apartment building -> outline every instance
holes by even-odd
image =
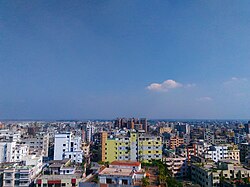
[[[174,149],[178,147],[183,144],[184,144],[184,139],[179,137],[180,136],[172,136],[174,137],[170,137],[169,145],[170,149]]]
[[[214,133],[208,130],[209,131],[205,131],[204,134],[204,140],[209,144],[214,144],[215,142],[215,138]]]
[[[184,177],[188,176],[188,158],[183,157],[179,156],[174,156],[176,157],[163,157],[162,161],[163,161],[164,164],[166,164],[167,170],[171,172],[173,177]]]
[[[185,157],[189,160],[187,161],[190,161],[192,155],[196,155],[195,156],[197,155],[195,147],[192,145],[187,145],[189,146],[182,144],[184,145],[182,145],[177,148],[176,149],[176,153],[181,156],[184,157]]]
[[[216,162],[218,162],[220,160],[224,159],[228,159],[228,146],[224,145],[226,146],[223,145],[221,146],[210,146],[208,151],[207,152],[206,154],[205,152],[205,157],[206,159],[210,159]]]
[[[0,163],[7,162],[19,162],[23,160],[29,153],[29,147],[27,145],[23,145],[18,143],[14,141],[3,141],[5,142],[0,142]]]
[[[158,131],[160,134],[167,133],[171,133],[173,129],[170,127],[160,127],[159,126]]]
[[[140,180],[147,175],[146,174],[141,168],[141,164],[140,162],[132,161],[114,161],[110,164],[109,168],[105,168],[104,170],[99,173],[98,177],[100,184],[107,184],[124,185],[133,185],[135,181],[139,181]]]
[[[240,162],[240,150],[239,150],[237,145],[232,145],[228,147],[228,158],[234,160],[238,160],[236,161]]]
[[[204,155],[205,151],[206,153],[207,151],[208,150],[210,145],[206,142],[204,140],[200,140],[196,142],[193,142],[192,144],[195,149],[195,155],[200,156]]]
[[[96,129],[94,125],[95,124],[90,123],[92,122],[86,122],[88,123],[84,126],[85,138],[86,142],[91,143],[89,142],[93,141],[93,136],[95,132],[95,128]]]
[[[81,148],[82,144],[81,143],[81,137],[79,136],[73,136],[73,134],[71,133],[63,133],[59,134],[55,134],[54,152],[54,160],[61,160],[67,158],[71,159],[72,161],[73,162],[82,163],[84,153],[82,149]]]
[[[72,163],[70,159],[65,159],[63,160],[56,160],[50,161],[48,166],[43,170],[43,174],[36,178],[34,182],[34,186],[38,187],[45,186],[60,186],[67,187],[78,186],[78,185],[82,178],[82,172],[81,168],[80,170],[75,167],[74,163]]]
[[[21,131],[15,131],[7,129],[1,129],[0,132],[0,140],[3,140],[12,141],[16,142],[21,140],[21,135],[22,135]]]
[[[250,144],[248,143],[242,143],[238,145],[238,147],[240,151],[240,160],[242,163],[246,163],[247,161],[247,159],[250,155]]]
[[[29,147],[29,149],[30,153],[37,152],[38,152],[44,156],[48,157],[49,141],[49,134],[47,133],[38,133],[34,136],[24,136],[22,139],[22,144],[30,146]]]
[[[107,162],[111,162],[115,160],[127,160],[136,161],[147,162],[153,159],[161,160],[162,158],[162,140],[160,136],[154,136],[143,133],[136,132],[134,131],[130,131],[127,135],[123,135],[112,137],[113,136],[108,137],[106,133],[102,133],[102,161]]]
[[[244,178],[248,178],[250,174],[250,170],[240,165],[237,161],[233,160],[222,160],[217,163],[213,162],[196,163],[192,163],[191,168],[191,173],[192,181],[198,184],[202,187],[215,187],[220,186],[221,179],[223,178],[227,179]]]
[[[42,162],[42,157],[40,156],[33,155],[29,155],[24,161],[21,165],[20,163],[9,164],[3,167],[3,187],[12,187],[16,186],[29,187],[37,176],[42,170],[43,165]]]

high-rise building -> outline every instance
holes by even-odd
[[[177,124],[173,127],[178,131],[180,132],[178,133],[189,134],[190,134],[190,125],[185,123],[181,123]]]
[[[87,122],[83,128],[85,133],[84,132],[85,137],[85,141],[89,143],[92,141],[93,141],[93,136],[95,132],[95,127],[91,122]]]
[[[83,151],[81,148],[81,137],[75,137],[71,134],[73,133],[63,133],[61,134],[55,134],[54,154],[54,160],[61,160],[67,158],[71,159],[71,161],[79,163],[82,163],[83,157]]]
[[[153,159],[160,160],[162,157],[162,140],[160,136],[153,136],[142,133],[135,132],[131,131],[127,136],[111,137],[107,137],[107,136],[106,132],[102,133],[102,161],[107,162],[111,162],[115,160],[123,160],[140,161],[145,162],[149,161]]]
[[[184,144],[184,139],[177,136],[172,136],[174,137],[170,137],[169,145],[170,149],[174,149],[178,147],[183,144]]]
[[[228,146],[210,146],[209,150],[208,150],[206,154],[205,152],[205,158],[210,159],[216,162],[218,162],[218,161],[223,159],[227,159],[229,158],[228,151]]]
[[[245,132],[248,134],[250,134],[250,121],[248,121],[248,123],[244,125],[245,127]]]
[[[204,134],[204,140],[209,144],[214,144],[215,142],[215,140],[214,133],[210,131],[205,131]]]
[[[143,130],[146,132],[148,131],[148,126],[147,119],[145,118],[138,119],[136,118],[128,118],[130,119],[122,118],[117,118],[114,123],[115,127],[119,129],[124,128],[130,129]]]

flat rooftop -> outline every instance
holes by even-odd
[[[140,162],[134,161],[114,161],[110,163],[110,165],[121,166],[140,166]]]
[[[80,179],[81,177],[81,173],[74,173],[76,174],[72,174],[56,175],[43,175],[37,178],[37,179],[48,180],[54,180],[69,179],[74,179],[72,178]]]
[[[104,170],[99,173],[99,175],[106,175],[121,176],[132,176],[133,173],[131,169],[123,169],[109,168],[105,168]]]

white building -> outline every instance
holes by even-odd
[[[28,145],[30,153],[36,152],[43,155],[44,156],[48,156],[49,142],[49,134],[47,133],[39,133],[38,135],[37,133],[35,137],[24,137],[22,140],[22,144]]]
[[[0,139],[3,140],[3,139],[6,140],[11,141],[16,141],[14,142],[19,141],[21,140],[21,132],[19,131],[12,131],[8,129],[1,129],[0,132]]]
[[[173,177],[186,177],[188,174],[188,166],[187,161],[188,163],[188,158],[184,157],[177,156],[175,157],[163,157],[163,163],[166,164],[167,169],[172,172]]]
[[[72,137],[74,136],[70,133],[64,133],[60,134],[55,134],[54,153],[54,160],[61,160],[67,158],[71,159],[71,161],[79,163],[82,163],[83,155],[84,154],[82,149],[81,148],[81,137]]]
[[[42,158],[41,156],[29,155],[25,160],[24,165],[20,165],[16,163],[8,166],[4,168],[3,173],[3,187],[10,187],[19,186],[28,187],[37,176],[42,170],[43,166],[42,162]]]
[[[16,144],[15,149],[14,156],[14,160],[11,161],[15,162],[20,162],[26,159],[29,154],[29,146],[27,145]],[[12,158],[13,160],[13,155]]]
[[[224,159],[228,159],[228,146],[210,146],[209,150],[208,150],[206,154],[205,152],[205,157],[206,159],[210,159],[216,162],[218,162],[220,160]]]
[[[193,163],[191,165],[191,177],[193,182],[198,184],[203,187],[215,187],[220,186],[221,179],[223,178],[225,179],[248,178],[250,174],[250,170],[238,164],[238,162],[234,160],[222,160],[215,164],[214,162],[210,161],[211,162]]]
[[[109,168],[106,168],[100,172],[98,176],[100,184],[107,184],[126,185],[133,185],[135,181],[139,181],[144,177],[146,176],[145,171],[141,169],[141,163],[136,161],[114,161],[110,164]]]
[[[85,127],[85,134],[86,140],[87,142],[91,142],[92,140],[92,138],[95,132],[95,127],[92,123],[91,125],[91,122],[88,122]]]
[[[19,144],[14,141],[7,141],[5,142],[0,142],[0,163],[7,162],[17,162],[21,161],[28,155],[29,151],[29,147],[27,145],[23,145]]]

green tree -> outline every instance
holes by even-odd
[[[149,178],[147,177],[143,177],[141,181],[142,181],[142,187],[146,187],[150,185]]]

